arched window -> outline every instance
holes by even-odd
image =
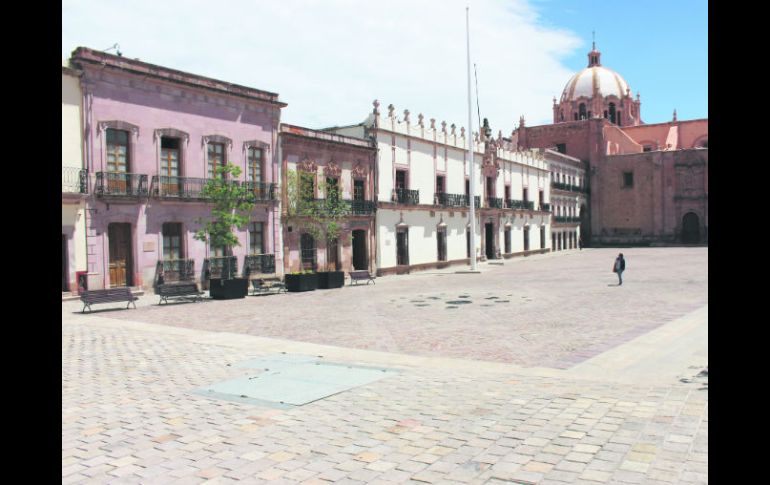
[[[582,120],[586,119],[586,105],[583,103],[582,102],[579,106],[579,119]]]
[[[610,122],[615,123],[616,123],[616,107],[614,103],[610,102],[609,105],[609,118]]]

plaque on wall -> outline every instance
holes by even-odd
[[[143,251],[146,252],[154,252],[155,250],[155,242],[153,241],[145,241],[143,244]]]

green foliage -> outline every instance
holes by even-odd
[[[341,233],[342,221],[350,212],[349,202],[342,199],[342,193],[337,184],[330,184],[323,180],[319,181],[319,192],[323,194],[324,199],[315,199],[314,186],[315,174],[296,170],[288,170],[287,175],[287,215],[293,219],[292,223],[298,226],[299,230],[313,236],[317,240],[324,238],[328,240],[338,239]]]
[[[241,245],[234,233],[235,228],[243,229],[249,223],[249,213],[255,206],[254,202],[249,201],[251,193],[248,188],[236,182],[241,173],[241,168],[229,162],[226,166],[216,168],[215,178],[208,180],[203,189],[202,193],[213,205],[210,218],[196,221],[204,225],[194,235],[195,239],[206,242],[213,248],[219,247],[228,248]]]

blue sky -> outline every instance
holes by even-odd
[[[587,54],[591,45],[591,32],[595,29],[597,46],[602,54],[602,64],[620,73],[630,85],[634,93],[641,92],[642,118],[646,123],[664,122],[670,119],[675,108],[679,119],[708,118],[708,2],[704,0],[646,0],[637,2],[624,0],[534,0],[532,4],[539,14],[541,23],[546,27],[568,29],[581,37],[584,45],[563,59],[564,64],[574,71],[587,66]]]
[[[226,0],[222,8],[210,9],[210,0],[132,0],[130,9],[122,0],[62,0],[62,60],[80,45],[102,50],[118,43],[124,56],[167,67],[278,93],[289,106],[282,111],[282,122],[317,128],[362,122],[372,110],[372,101],[378,98],[383,112],[392,103],[400,118],[408,108],[414,121],[419,114],[458,126],[467,126],[465,20],[465,6],[470,4],[471,57],[478,69],[479,101],[483,117],[488,117],[494,132],[509,135],[523,115],[530,126],[552,122],[552,97],[559,96],[570,77],[585,66],[594,29],[604,65],[619,72],[642,97],[642,119],[648,123],[667,121],[676,107],[679,119],[707,117],[707,2],[691,0],[633,2],[624,0],[390,0],[381,3],[362,0]],[[474,115],[474,132],[479,129]]]

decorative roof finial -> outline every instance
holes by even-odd
[[[419,113],[418,116],[418,125],[422,127],[424,124],[423,120],[424,118],[422,113]]]
[[[408,109],[405,109],[404,112],[404,121],[408,123],[410,122],[410,121],[409,117],[410,113]]]
[[[378,109],[380,105],[379,101],[376,98],[373,102],[374,109],[373,113],[375,114],[379,114],[379,110]]]
[[[389,104],[388,107],[388,116],[391,118],[395,117],[394,116],[394,111],[395,109],[393,104]]]
[[[596,50],[595,41],[595,31],[592,31],[592,50]]]
[[[676,122],[677,120],[677,114],[676,109],[674,109],[673,114],[673,121]]]

